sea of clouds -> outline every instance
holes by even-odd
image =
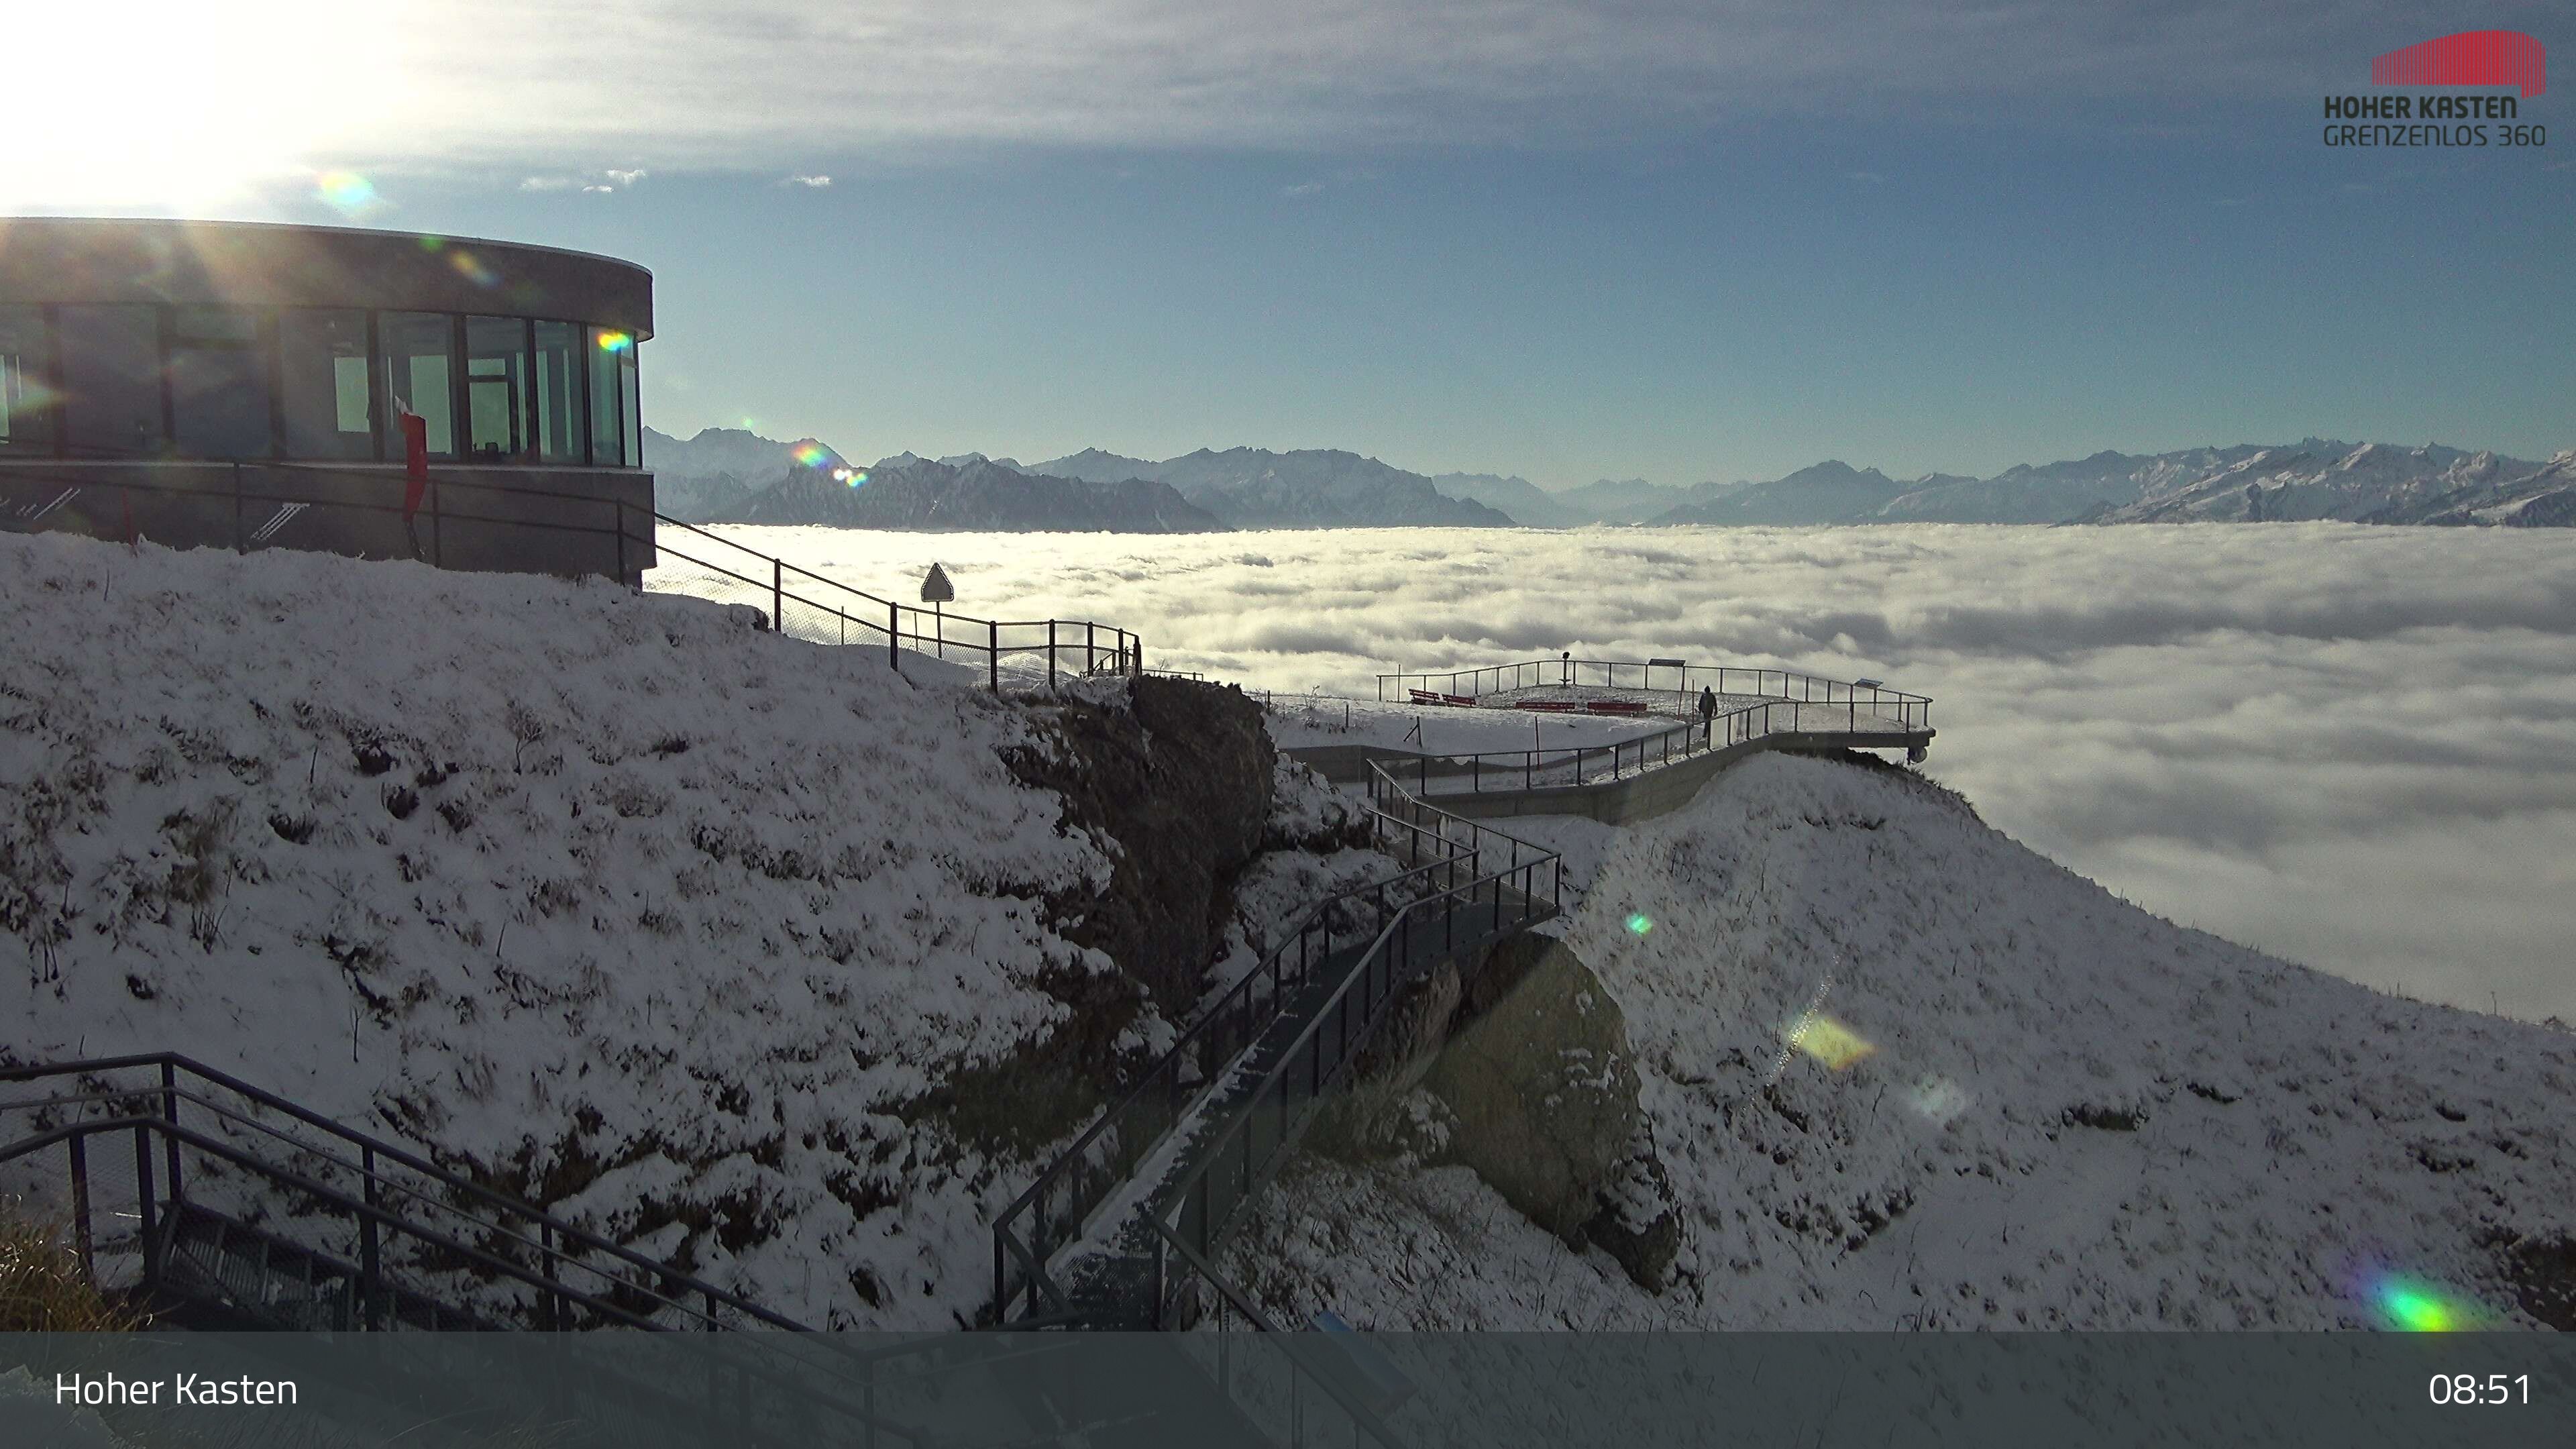
[[[1377,673],[1548,656],[1766,663],[1837,677],[1874,676],[1937,699],[1929,773],[1967,794],[1990,822],[2088,877],[2171,918],[2387,990],[2529,1018],[2576,1015],[2576,553],[2563,533],[2280,524],[2085,529],[1921,526],[1846,529],[1338,530],[1184,536],[924,534],[805,529],[725,529],[726,534],[860,588],[910,601],[934,559],[955,581],[955,612],[1001,618],[1089,617],[1140,631],[1150,664],[1264,688],[1374,694]]]

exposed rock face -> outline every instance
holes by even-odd
[[[1639,1285],[1657,1292],[1667,1283],[1682,1234],[1674,1197],[1640,1107],[1638,1080],[1622,1014],[1585,963],[1553,938],[1528,935],[1498,945],[1475,970],[1442,964],[1404,995],[1366,1054],[1346,1104],[1319,1122],[1310,1142],[1317,1150],[1356,1159],[1395,1151],[1470,1167],[1525,1216],[1575,1247],[1591,1242],[1607,1250]]]
[[[1109,885],[1094,898],[1051,902],[1065,937],[1104,952],[1145,988],[1166,1016],[1178,1019],[1198,1000],[1210,961],[1222,949],[1230,884],[1261,846],[1270,812],[1276,757],[1256,704],[1235,688],[1148,677],[1125,682],[1124,698],[1112,704],[1074,698],[1052,707],[1041,730],[1054,736],[1051,748],[1016,752],[1007,761],[1021,781],[1060,793],[1066,806],[1059,828],[1098,836],[1116,864]]]
[[[1493,1005],[1458,1029],[1424,1078],[1424,1085],[1447,1104],[1455,1120],[1449,1149],[1531,1220],[1572,1244],[1582,1241],[1584,1227],[1599,1211],[1597,1196],[1623,1166],[1639,1133],[1638,1078],[1628,1053],[1622,1014],[1581,961],[1550,940],[1541,944],[1539,957]]]

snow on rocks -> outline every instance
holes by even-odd
[[[2507,1281],[2506,1257],[2544,1262],[2569,1232],[2576,1177],[2566,1105],[2576,1087],[2576,1036],[2380,994],[2153,918],[1989,829],[1956,799],[1900,772],[1765,754],[1729,770],[1683,811],[1613,842],[1565,938],[1622,1007],[1661,1161],[1687,1220],[1673,1286],[1652,1298],[1631,1287],[1605,1253],[1568,1251],[1456,1166],[1300,1164],[1270,1191],[1230,1261],[1284,1312],[1330,1306],[1363,1327],[1500,1329],[1658,1322],[1733,1328],[2302,1328],[2382,1326],[2390,1284],[2428,1286],[2497,1324],[2534,1326],[2532,1284]]]
[[[408,1140],[806,1321],[891,1326],[950,1323],[984,1291],[985,1210],[1018,1189],[1032,1165],[991,1161],[919,1105],[928,1090],[1046,1033],[1067,1011],[1037,978],[1111,968],[1047,927],[1040,898],[1104,881],[1109,865],[1089,838],[1058,834],[1059,798],[1017,783],[996,752],[1029,742],[1024,713],[975,689],[897,677],[878,652],[811,647],[752,629],[744,611],[608,586],[275,552],[248,557],[0,534],[0,925],[19,948],[4,1055],[20,1062],[176,1049],[345,1121]]]

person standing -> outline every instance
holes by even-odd
[[[1712,687],[1704,686],[1697,707],[1704,726],[1704,745],[1713,743],[1713,721],[1718,711],[1718,702]]]

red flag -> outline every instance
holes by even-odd
[[[406,485],[404,499],[404,518],[408,524],[415,516],[425,493],[428,477],[428,455],[425,419],[397,400],[400,426],[405,445]]]

